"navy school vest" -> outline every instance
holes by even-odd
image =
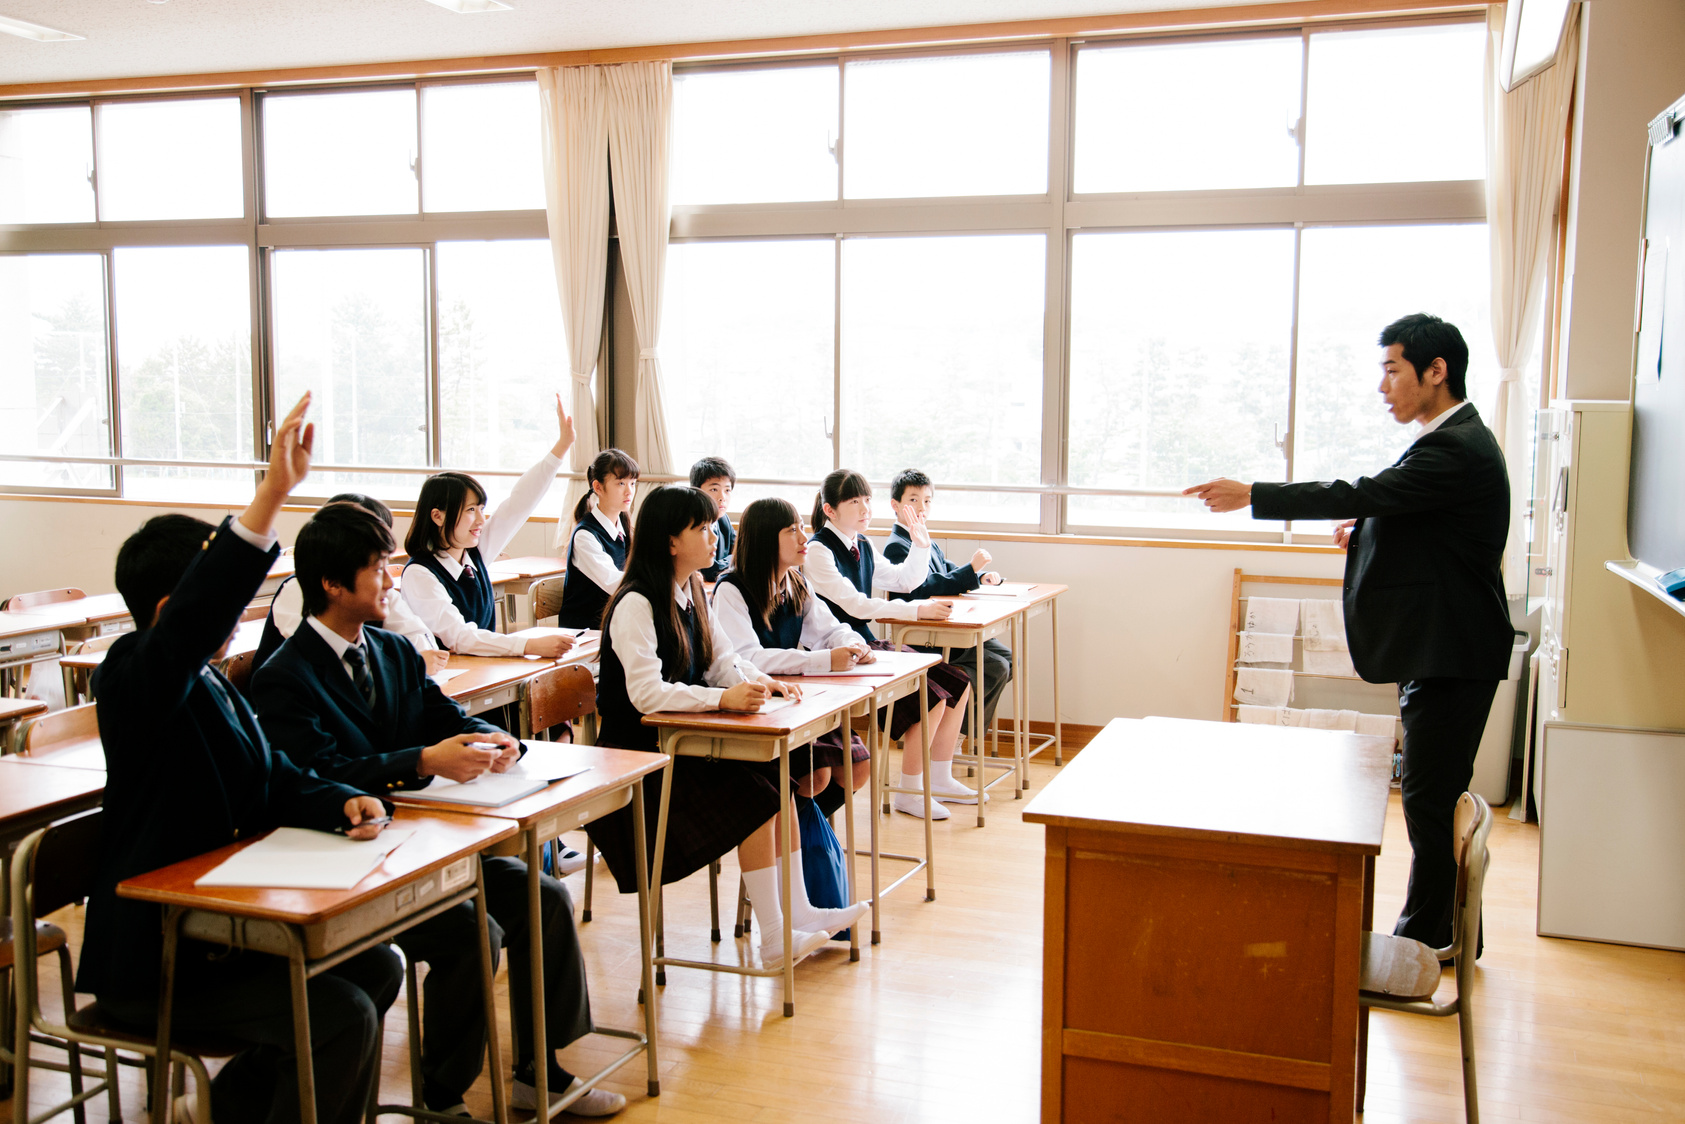
[[[597,689],[597,706],[599,717],[599,744],[626,749],[655,750],[660,747],[657,729],[642,724],[642,714],[633,707],[628,695],[624,668],[614,651],[607,627],[604,621]],[[663,676],[668,681],[700,686],[704,684],[704,669],[697,658],[702,638],[699,616],[693,605],[689,610],[681,610],[680,616],[688,635],[690,656],[682,676]],[[658,655],[665,666],[676,655],[670,642],[658,645]]]
[[[843,545],[835,534],[826,534],[823,529],[809,540],[810,549],[817,544],[829,550],[835,560],[838,571],[852,583],[857,590],[870,597],[872,593],[875,564],[875,554],[870,544],[862,542],[859,548],[859,560],[855,559],[848,547]],[[831,600],[821,597],[839,621],[850,626],[869,643],[875,640],[867,621],[851,616]]]
[[[463,561],[471,564],[471,571],[466,567],[459,578],[450,575],[436,555],[412,558],[405,568],[405,574],[411,567],[420,566],[430,571],[439,581],[466,622],[484,630],[492,630],[495,626],[495,600],[487,569],[478,546],[465,550]],[[438,640],[441,647],[449,648],[442,640]]]
[[[607,531],[593,513],[587,513],[587,517],[578,522],[569,543],[562,602],[558,610],[558,623],[560,627],[594,629],[602,626],[602,617],[614,591],[604,590],[577,568],[575,561],[575,544],[581,531],[593,536],[618,569],[624,571],[628,549],[628,537],[624,533],[617,539]]]
[[[770,612],[771,626],[764,626],[750,610],[751,623],[761,647],[771,649],[799,649],[804,619],[796,612],[788,601],[784,599]],[[719,579],[720,583],[734,585],[742,594],[744,587],[739,575],[734,570]],[[745,593],[744,599],[746,606],[749,600]]]

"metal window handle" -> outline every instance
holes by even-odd
[[[1533,571],[1535,575],[1549,577],[1554,575],[1554,567],[1535,567]]]

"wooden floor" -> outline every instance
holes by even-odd
[[[646,1098],[641,1058],[608,1083],[630,1099],[621,1121],[712,1122],[781,1121],[930,1122],[1034,1121],[1038,1115],[1042,828],[1021,821],[1023,803],[996,798],[981,832],[964,810],[938,827],[938,901],[926,904],[916,879],[884,900],[883,942],[851,964],[842,944],[798,966],[796,1018],[781,1018],[778,982],[673,968],[662,998],[661,1097]],[[1491,840],[1493,863],[1486,884],[1487,941],[1474,1005],[1482,1112],[1488,1121],[1685,1121],[1685,954],[1535,937],[1534,933],[1538,832],[1500,813]],[[1458,1032],[1454,1022],[1378,1012],[1371,1025],[1369,1124],[1462,1120]],[[592,923],[581,927],[591,967],[593,1012],[600,1025],[639,1026],[632,898],[598,895]],[[705,876],[673,888],[667,918],[670,955],[710,956]],[[1389,928],[1402,896],[1409,851],[1396,794],[1378,872],[1377,928]],[[405,1020],[402,998],[388,1017],[382,1100],[407,1100]],[[617,1051],[617,1040],[593,1037],[564,1051],[563,1062],[580,1073]],[[918,850],[918,822],[898,814],[886,826],[886,850]],[[129,1075],[123,1085],[125,1120],[141,1120],[140,1081]],[[470,1096],[470,1107],[489,1118],[490,1100],[484,1080]],[[728,915],[737,877],[729,864],[721,887]],[[1038,762],[1031,770],[1038,789],[1055,770]],[[107,1120],[102,1099],[89,1104],[89,1120]],[[65,1078],[41,1072],[42,1084],[60,1092]],[[738,955],[727,928],[718,956]],[[568,879],[577,903],[583,876]],[[79,930],[76,910],[59,920]]]

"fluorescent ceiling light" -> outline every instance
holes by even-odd
[[[428,0],[430,2],[459,14],[472,14],[503,10],[512,10],[512,6],[499,0]]]
[[[43,42],[83,40],[83,36],[12,18],[0,16],[0,31],[26,39]]]

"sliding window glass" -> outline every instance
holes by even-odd
[[[525,81],[427,86],[421,89],[422,149],[421,175],[423,207],[427,212],[453,212],[540,209],[546,206],[539,144],[540,126],[537,82]]]
[[[105,303],[105,266],[103,256],[94,254],[0,255],[0,448],[10,454],[39,454],[72,457],[110,457],[112,452]],[[114,486],[110,466],[55,463],[0,462],[0,483],[12,486],[104,492]]]
[[[419,210],[417,112],[416,89],[406,87],[318,94],[267,95],[262,99],[264,195],[264,213],[270,217],[385,215],[414,214]]]
[[[119,367],[119,410],[123,457],[155,460],[251,463],[254,459],[249,271],[249,251],[243,246],[118,248],[113,255],[116,342]],[[254,481],[253,470],[204,466],[127,466],[123,472],[124,494],[131,498],[238,502],[250,496]]]
[[[829,200],[837,199],[838,67],[834,64],[791,67],[676,72],[673,81],[670,199],[674,205],[735,204]]]
[[[835,241],[829,239],[676,243],[669,247],[663,308],[662,357],[669,436],[677,472],[704,456],[723,456],[742,477],[783,478],[813,483],[783,487],[742,484],[733,494],[733,508],[764,495],[782,495],[810,509],[814,484],[832,469],[832,431],[835,425],[834,378]]]
[[[95,220],[92,114],[87,105],[10,109],[0,108],[0,224],[90,223]]]
[[[207,97],[182,100],[150,100],[101,102],[98,107],[100,217],[107,221],[241,218],[244,212],[240,99],[233,97]]]
[[[1072,486],[1136,491],[1126,496],[1071,496],[1068,519],[1076,525],[1280,531],[1280,525],[1255,523],[1246,512],[1215,518],[1178,493],[1186,486],[1221,475],[1249,479],[1283,479],[1286,467],[1277,442],[1287,434],[1295,236],[1291,229],[1086,233],[1073,238],[1071,281],[1070,479]]]

